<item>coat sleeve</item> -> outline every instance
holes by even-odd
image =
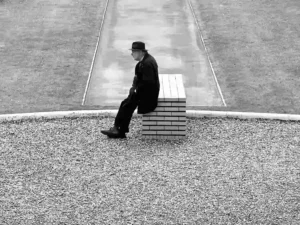
[[[150,64],[144,64],[142,67],[141,71],[142,73],[140,79],[138,80],[136,89],[137,91],[138,92],[142,90],[144,90],[150,86],[148,85],[152,85],[155,84],[155,74],[154,67]]]
[[[135,89],[137,88],[137,75],[135,75],[133,81],[132,87]]]
[[[156,77],[154,67],[152,64],[148,63],[146,64],[144,64],[142,70],[142,81],[148,83],[154,83],[155,81],[155,75]]]
[[[132,88],[135,89],[137,88],[138,82],[138,78],[137,73],[138,63],[135,68],[135,75],[133,79]]]

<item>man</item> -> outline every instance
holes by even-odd
[[[158,74],[158,66],[155,59],[151,56],[145,48],[145,43],[137,41],[132,43],[131,54],[135,61],[139,61],[136,65],[135,70],[135,74],[132,86],[129,91],[129,95],[126,99],[122,101],[115,119],[114,126],[108,130],[102,130],[101,132],[109,137],[114,138],[126,138],[125,133],[129,133],[129,126],[134,110],[138,107],[137,114],[144,114],[149,112],[154,111],[157,106],[157,101],[158,99],[160,86]]]

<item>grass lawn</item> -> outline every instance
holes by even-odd
[[[242,111],[274,112],[279,113],[300,113],[300,84],[299,79],[300,71],[299,67],[300,63],[300,1],[296,0],[288,0],[284,1],[278,0],[261,0],[257,1],[249,0],[232,0],[228,1],[222,0],[192,0],[211,59],[226,102],[229,110]]]
[[[29,0],[4,0],[0,2],[0,25],[1,29],[0,38],[0,56],[1,60],[0,73],[0,88],[1,92],[0,107],[0,113],[13,113],[46,111],[80,109],[82,99],[96,43],[103,12],[107,0]]]

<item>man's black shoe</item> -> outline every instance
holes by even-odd
[[[126,138],[126,137],[125,133],[121,132],[120,132],[118,128],[114,126],[115,127],[113,127],[108,130],[102,130],[101,133],[106,135],[110,138]]]

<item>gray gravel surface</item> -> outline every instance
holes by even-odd
[[[108,128],[113,124],[114,118],[110,117],[39,120],[0,123],[0,224],[300,224],[300,123],[262,120],[217,119],[207,118],[187,120],[188,135],[186,139],[177,141],[141,140],[141,118],[134,118],[130,126],[131,130],[126,139],[110,139],[100,133],[101,129]]]

